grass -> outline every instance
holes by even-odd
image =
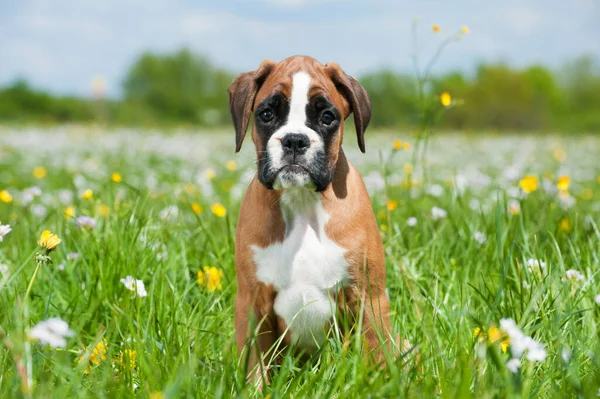
[[[411,150],[392,151],[392,139],[411,140],[406,136],[368,132],[367,155],[358,155],[353,138],[346,139],[347,153],[361,171],[370,190],[384,240],[393,329],[414,346],[385,370],[369,369],[358,351],[359,339],[353,338],[348,345],[332,338],[312,361],[301,364],[288,355],[276,369],[272,383],[262,394],[246,383],[243,368],[239,366],[233,338],[233,301],[236,290],[233,239],[240,198],[254,162],[250,140],[241,155],[233,156],[233,138],[228,134],[175,133],[167,137],[157,133],[83,131],[76,128],[42,130],[0,131],[0,190],[8,190],[14,200],[0,203],[0,221],[13,227],[0,244],[0,264],[5,265],[0,280],[0,397],[161,397],[299,397],[594,397],[600,390],[600,307],[594,299],[600,292],[600,230],[599,138],[582,136],[577,138],[500,136],[488,137],[445,136],[432,142],[427,169],[430,183],[422,184],[419,166],[408,176]],[[524,356],[519,370],[512,374],[506,366],[512,354],[502,352],[499,343],[474,337],[475,328],[489,330],[508,317],[514,319],[526,335],[545,345],[546,360],[531,362]],[[53,317],[65,320],[74,333],[63,350],[27,340],[27,332],[40,321]],[[36,276],[28,302],[24,297],[36,268],[37,238],[47,228],[63,240]],[[198,283],[198,271],[209,265],[223,272],[214,291]],[[129,275],[144,281],[148,296],[136,297],[119,280]],[[526,195],[518,187],[524,175],[538,176],[538,189]],[[555,186],[559,175],[570,176],[569,197],[560,196]],[[91,230],[79,228],[73,220],[82,215],[92,216],[98,224]],[[22,190],[34,185],[42,192],[29,202]],[[435,221],[431,211],[434,205],[448,211],[446,217]],[[580,271],[584,279],[562,281],[569,269]],[[36,166],[43,166],[48,175],[38,180],[31,173]],[[210,209],[219,202],[228,212],[219,218]],[[546,262],[543,268],[527,266],[529,258]],[[88,188],[93,190],[93,198],[84,201],[79,195]],[[106,343],[106,354],[92,351],[100,341]],[[75,217],[63,216],[68,205],[75,206]],[[120,184],[110,180],[113,171],[123,176]],[[485,243],[474,239],[474,232],[485,233]],[[520,213],[513,215],[507,208],[519,203]],[[408,217],[416,217],[417,226],[407,226]],[[85,373],[90,357],[97,362]]]

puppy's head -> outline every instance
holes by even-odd
[[[255,144],[258,162],[258,178],[268,189],[279,189],[291,187],[306,187],[320,191],[325,190],[332,180],[343,136],[343,121],[353,112],[359,147],[364,152],[364,133],[371,116],[371,102],[365,90],[356,80],[344,73],[337,64],[331,63],[324,65],[309,57],[295,56],[278,63],[269,60],[263,61],[257,70],[239,75],[228,89],[231,114],[236,131],[236,152],[240,150],[247,128],[251,113],[253,117],[252,137]]]

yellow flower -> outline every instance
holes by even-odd
[[[93,365],[99,365],[102,361],[107,359],[107,346],[104,340],[102,340],[95,346],[90,355],[89,360],[90,362],[87,367],[84,373],[87,374],[91,371]],[[79,358],[79,363],[83,362],[85,358],[85,353]]]
[[[524,177],[524,178],[520,180],[519,184],[522,190],[527,194],[536,190],[537,190],[538,186],[538,180],[537,176],[529,175]]]
[[[560,162],[564,162],[566,160],[567,156],[567,155],[564,149],[560,148],[558,148],[554,150],[553,155],[556,160]]]
[[[393,143],[393,148],[396,150],[402,149],[402,145],[403,146],[401,141],[399,140],[394,140]]]
[[[137,354],[135,350],[131,349],[126,349],[121,353],[119,361],[122,365],[131,369],[135,368],[137,358]]]
[[[488,329],[490,330],[486,332],[485,328],[476,327],[474,330],[473,338],[477,338],[479,342],[485,342],[487,338],[487,340],[490,344],[494,344],[499,343],[503,353],[507,352],[510,345],[510,340],[503,334],[499,328],[493,326]]]
[[[232,171],[238,170],[237,169],[237,163],[233,160],[229,160],[226,164],[226,166],[227,170]]]
[[[42,179],[46,177],[47,176],[47,172],[45,168],[43,166],[39,166],[34,168],[32,173],[35,178],[38,179]]]
[[[11,194],[6,190],[2,190],[1,192],[0,190],[0,201],[4,202],[5,203],[11,203],[13,200],[13,198]]]
[[[219,217],[221,217],[221,218],[226,216],[226,209],[223,205],[219,203],[216,203],[212,205],[211,209],[213,213],[214,214]]]
[[[387,212],[383,210],[380,210],[378,213],[377,218],[381,221],[385,221],[387,218]]]
[[[468,27],[466,26],[462,26],[461,31],[462,34],[468,34],[470,31]]]
[[[64,217],[67,218],[72,218],[74,217],[76,213],[76,208],[72,205],[70,205],[66,207],[64,211]]]
[[[194,213],[198,215],[201,215],[203,212],[203,207],[199,204],[195,202],[191,204],[191,207]]]
[[[82,199],[87,200],[91,199],[93,196],[93,191],[90,189],[86,189],[81,196]]]
[[[411,146],[410,147],[410,143],[406,142],[403,144],[404,150],[408,150],[406,151],[410,150]]]
[[[110,208],[108,205],[104,204],[100,204],[97,209],[98,214],[103,217],[107,218],[110,212]]]
[[[432,27],[433,32],[438,33],[441,31],[440,27],[436,24],[435,23]]]
[[[205,175],[207,179],[212,180],[216,175],[215,169],[209,168],[205,170]]]
[[[570,179],[569,176],[563,176],[559,177],[557,184],[558,189],[562,191],[567,191],[569,187],[570,183]]]
[[[446,107],[450,106],[452,101],[452,98],[449,92],[443,92],[440,96],[440,101],[443,106]]]
[[[119,183],[122,182],[122,176],[117,172],[113,172],[111,176],[111,180],[115,183]]]
[[[60,244],[62,240],[58,236],[54,234],[49,230],[44,230],[41,235],[38,241],[38,245],[49,252],[53,250]]]
[[[398,202],[395,200],[389,200],[387,203],[387,209],[390,211],[394,211],[398,206]]]
[[[216,290],[222,290],[221,278],[223,277],[223,271],[220,270],[213,266],[204,266],[202,271],[199,270],[197,273],[197,280],[199,285],[207,287],[208,291],[213,292]]]
[[[413,170],[414,170],[413,165],[410,163],[406,163],[405,165],[404,163],[403,169],[405,173],[405,174],[409,175],[412,174]]]
[[[563,232],[567,232],[567,233],[572,231],[572,225],[571,221],[568,218],[564,217],[566,218],[562,218],[559,223],[559,231]]]
[[[381,231],[385,231],[383,232],[387,231],[388,227],[386,224],[382,224],[380,227]]]

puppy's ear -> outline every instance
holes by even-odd
[[[368,125],[371,118],[371,110],[372,108],[371,101],[365,89],[353,78],[348,75],[335,63],[329,63],[325,65],[326,71],[338,90],[345,98],[348,102],[350,106],[350,112],[354,113],[354,119],[359,148],[364,154],[365,148],[364,133]]]
[[[229,107],[236,133],[236,152],[239,152],[248,127],[249,119],[257,93],[264,82],[273,69],[276,64],[273,60],[264,60],[258,69],[254,71],[243,73],[236,77],[228,89],[229,97]]]

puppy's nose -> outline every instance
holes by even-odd
[[[310,141],[307,135],[294,133],[292,134],[287,134],[282,138],[281,143],[285,153],[290,153],[296,155],[304,154],[310,146]]]

